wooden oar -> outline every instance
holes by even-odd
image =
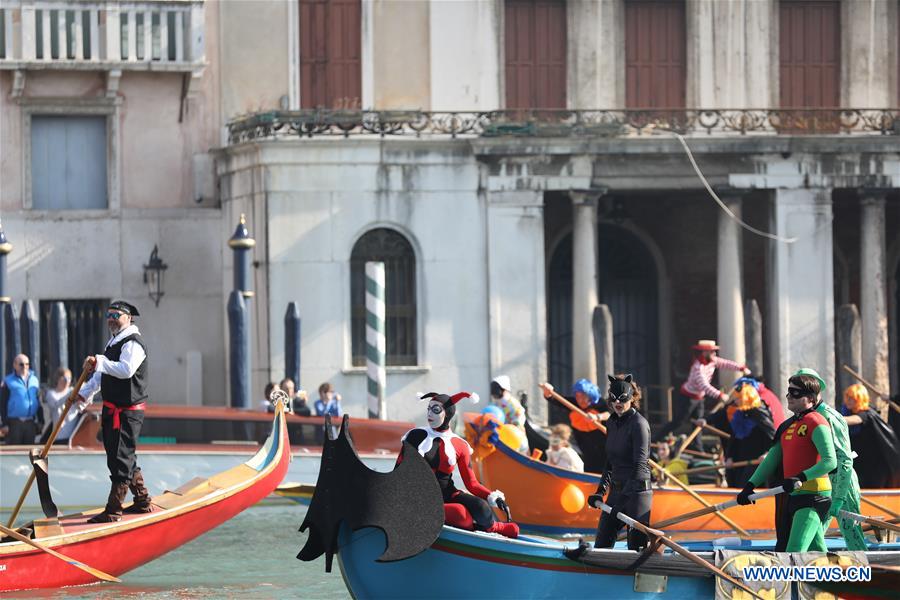
[[[891,509],[864,496],[860,496],[860,500],[864,503],[883,512],[888,515],[895,518],[900,518],[900,514],[891,510]]]
[[[730,439],[732,435],[707,423],[703,425],[702,424],[702,428],[715,434],[724,439]],[[696,424],[696,421],[692,421],[692,422]]]
[[[647,526],[618,511],[615,516],[624,523],[650,537],[657,539],[677,553],[703,568],[710,571],[716,576],[720,577],[754,597],[763,600],[763,597],[739,581],[712,564],[683,547],[667,537],[663,532]],[[601,500],[598,507],[609,515],[613,509]]]
[[[62,554],[40,543],[25,536],[13,529],[0,525],[0,532],[32,546],[90,574],[96,578],[101,580],[113,582],[121,582],[121,580],[115,577]]]
[[[704,466],[687,469],[682,474],[688,475],[697,473],[701,473],[723,469],[727,469],[753,465],[757,465],[762,461],[761,457],[756,459],[734,462],[730,465],[721,464]]]
[[[655,528],[662,528],[695,518],[707,515],[717,511],[723,511],[727,509],[738,505],[736,498],[718,504],[673,517],[650,525]],[[753,501],[783,493],[783,488],[779,486],[749,495],[749,499]]]
[[[687,448],[689,449],[685,449],[683,453],[688,455],[711,460],[716,460],[719,456],[713,454],[694,450]]]
[[[881,399],[888,403],[893,410],[900,413],[900,405],[890,399],[889,395],[877,388],[848,366],[845,363],[842,367],[845,371],[857,380],[870,391]]]
[[[62,426],[65,422],[67,414],[78,395],[82,386],[89,375],[87,370],[83,369],[81,374],[67,401],[49,438],[42,449],[40,455],[40,459],[45,459],[48,455],[53,444]],[[34,469],[32,469],[28,479],[12,512],[8,522],[7,527],[12,528],[24,501],[35,479]]]
[[[549,391],[551,397],[564,406],[572,411],[580,414],[584,417],[591,420],[596,428],[606,435],[607,432],[606,426],[599,422],[593,421],[586,411],[585,411],[565,398],[554,390],[545,387],[541,385],[542,390]]]
[[[750,534],[731,519],[722,513],[701,496],[670,473],[663,467],[654,461],[648,460],[649,465],[657,470],[669,479],[669,480],[707,508],[712,508],[712,512],[742,537],[749,538]]]
[[[900,532],[900,526],[888,522],[884,520],[874,518],[841,509],[840,513],[843,517],[852,519],[858,522],[870,525],[874,528],[880,528],[896,532]]]
[[[691,444],[697,436],[702,431],[703,427],[698,425],[695,428],[690,435],[685,438],[680,445],[677,451],[674,455],[676,458],[680,456],[683,451]]]

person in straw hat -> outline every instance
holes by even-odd
[[[694,356],[689,375],[680,388],[680,397],[674,401],[672,420],[656,432],[656,439],[662,439],[671,432],[688,423],[692,419],[701,419],[704,414],[704,400],[709,396],[726,403],[729,399],[728,394],[720,391],[711,384],[716,368],[740,372],[745,376],[752,373],[747,367],[717,355],[719,347],[714,340],[701,340],[693,346]],[[702,451],[701,436],[697,436],[693,444],[695,449]]]

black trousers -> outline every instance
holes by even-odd
[[[106,453],[110,479],[115,483],[129,482],[137,466],[136,461],[136,446],[144,419],[144,410],[124,411],[120,413],[120,428],[114,430],[112,412],[108,408],[104,407],[101,421],[103,442]]]
[[[643,491],[625,496],[618,486],[613,485],[606,502],[612,507],[620,510],[630,517],[643,524],[649,525],[653,491],[651,490]],[[619,519],[604,512],[600,517],[594,548],[612,548],[620,531],[624,525]],[[634,550],[647,546],[647,539],[644,534],[634,529],[630,529],[627,540],[629,549]]]
[[[459,493],[445,497],[445,503],[455,503],[463,505],[471,515],[476,529],[484,531],[489,529],[495,521],[495,516],[488,502],[478,497],[468,493],[460,491]]]
[[[37,423],[32,419],[19,419],[13,418],[8,421],[8,430],[6,440],[6,444],[11,445],[29,445],[34,444],[37,433]]]
[[[673,403],[673,419],[656,432],[655,439],[660,440],[664,439],[666,435],[680,428],[684,425],[690,425],[690,419],[701,419],[704,415],[704,399],[697,400],[680,394]],[[693,449],[702,452],[704,447],[701,439],[702,435],[698,435],[690,446]]]

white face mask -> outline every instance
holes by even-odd
[[[427,422],[432,429],[437,429],[443,422],[445,415],[445,411],[441,402],[429,402],[427,413]]]

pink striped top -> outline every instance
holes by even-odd
[[[681,388],[681,393],[686,396],[696,399],[701,399],[707,396],[719,397],[720,393],[718,389],[711,385],[712,378],[717,368],[735,371],[743,371],[745,366],[719,356],[715,356],[710,362],[704,364],[699,360],[694,360],[691,366],[689,377],[684,383]]]

